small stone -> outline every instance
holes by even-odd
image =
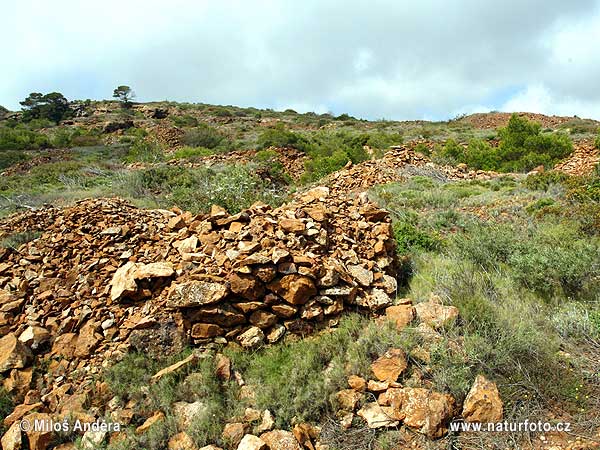
[[[420,321],[436,329],[444,326],[456,319],[458,317],[459,313],[458,309],[453,306],[444,306],[438,296],[432,295],[427,302],[418,303],[415,307],[416,314]]]
[[[346,389],[336,393],[336,402],[340,410],[353,412],[356,407],[358,403],[363,396],[363,394],[353,389]]]
[[[19,369],[24,368],[28,365],[32,358],[32,354],[28,347],[20,341],[17,338],[14,333],[10,333],[0,339],[0,373],[2,373],[12,369]]]
[[[260,298],[264,295],[264,285],[251,275],[236,273],[232,273],[228,279],[231,291],[249,300],[256,300]]]
[[[37,326],[30,326],[22,332],[18,339],[33,350],[37,350],[40,346],[46,343],[50,340],[51,335],[45,328]]]
[[[282,297],[289,303],[293,305],[301,305],[306,303],[312,296],[316,295],[317,291],[315,286],[313,280],[305,276],[293,274],[283,276],[280,280],[271,283],[267,286],[273,292]]]
[[[254,325],[262,329],[268,328],[274,325],[277,321],[277,317],[276,315],[262,310],[258,310],[251,314],[249,318],[249,322]]]
[[[198,361],[198,357],[192,353],[188,357],[161,370],[151,377],[151,381],[158,381],[165,375],[177,372]]]
[[[302,221],[297,219],[292,219],[284,218],[279,221],[279,225],[283,231],[288,232],[297,233],[302,233],[305,229],[305,225]]]
[[[258,433],[262,433],[273,430],[275,424],[275,420],[272,414],[269,410],[265,410],[263,414],[261,423],[260,424],[257,429]]]
[[[228,293],[228,289],[224,284],[202,281],[190,281],[183,283],[179,283],[172,286],[167,299],[166,306],[170,308],[187,308],[208,305],[212,305],[218,303],[226,297]]]
[[[391,415],[392,414],[391,407],[382,407],[376,402],[369,402],[356,413],[366,421],[369,428],[374,429],[385,427],[393,427],[398,425],[399,421],[395,420]]]
[[[173,412],[179,429],[182,431],[188,430],[195,420],[200,420],[200,418],[209,414],[209,410],[205,404],[201,401],[197,401],[192,403],[184,402],[177,402],[173,404]]]
[[[273,343],[278,342],[285,334],[287,330],[286,330],[285,326],[284,326],[280,324],[275,324],[271,329],[266,336],[267,341],[272,344]]]
[[[179,432],[171,437],[168,442],[168,450],[198,450],[198,448],[195,444],[192,438],[185,432]],[[216,447],[211,445],[203,448],[199,450],[221,450]]]
[[[351,375],[348,379],[348,383],[350,387],[356,391],[360,392],[364,392],[367,388],[367,383],[365,379],[361,377],[355,375]]]
[[[403,371],[407,368],[408,365],[405,352],[400,349],[389,349],[383,356],[379,358],[371,365],[371,369],[378,380],[390,382],[395,382]]]
[[[147,431],[154,425],[165,420],[165,414],[161,411],[156,411],[153,415],[147,418],[140,426],[135,429],[135,434],[143,434]]]
[[[293,433],[288,431],[280,430],[274,430],[263,434],[259,437],[268,445],[269,450],[302,450],[301,446],[297,441]]]
[[[462,414],[463,418],[468,422],[479,422],[483,423],[496,422],[501,422],[503,415],[503,403],[500,397],[496,384],[488,380],[482,375],[478,375],[475,380],[464,402]]]
[[[238,445],[241,441],[245,434],[246,430],[246,425],[242,423],[237,422],[233,423],[227,423],[224,428],[222,435],[223,440],[233,447]]]
[[[201,323],[197,323],[192,326],[191,333],[191,337],[195,339],[201,339],[210,338],[223,335],[224,331],[221,327],[215,324]]]
[[[260,438],[254,435],[246,434],[242,439],[238,445],[237,450],[267,450],[268,448],[266,443]]]
[[[398,330],[401,330],[410,324],[414,320],[415,316],[415,311],[413,306],[409,304],[408,305],[398,305],[387,307],[385,311],[385,318],[394,322]]]
[[[256,348],[261,345],[264,341],[265,336],[263,332],[259,327],[253,326],[243,333],[238,336],[237,339],[241,346],[247,349],[252,349]]]
[[[22,433],[19,422],[14,422],[2,437],[0,441],[2,450],[21,450],[23,447]]]
[[[374,277],[372,272],[359,265],[348,265],[348,271],[353,278],[363,287],[369,287],[373,282]]]

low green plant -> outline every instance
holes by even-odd
[[[26,161],[28,158],[27,154],[21,151],[15,150],[0,150],[0,170],[5,169],[20,162]]]
[[[235,365],[249,385],[256,386],[256,401],[259,409],[271,409],[276,419],[278,427],[289,427],[296,421],[310,421],[317,422],[325,416],[334,412],[334,394],[339,390],[346,387],[347,376],[353,374],[370,378],[370,363],[392,347],[400,347],[410,352],[416,343],[411,333],[399,333],[393,325],[380,326],[369,320],[358,315],[348,315],[341,320],[338,328],[311,338],[287,342],[252,353],[235,351],[227,354],[233,359]]]
[[[188,159],[192,160],[198,158],[209,156],[215,153],[215,150],[202,147],[193,147],[185,146],[176,150],[171,156],[174,159]]]
[[[41,133],[21,128],[14,128],[0,127],[0,151],[7,150],[33,150],[43,148],[47,148],[51,146],[50,141],[47,136]]]
[[[216,129],[206,124],[202,123],[196,127],[188,130],[184,136],[183,141],[187,146],[194,147],[201,147],[211,149],[218,147],[227,138]]]
[[[129,163],[138,162],[155,163],[164,160],[164,151],[161,145],[157,141],[145,139],[137,139],[131,146],[124,159],[125,162]]]
[[[187,115],[177,116],[172,116],[170,117],[174,125],[178,127],[194,127],[198,126],[198,121],[195,117],[185,114]]]
[[[8,393],[4,387],[0,387],[0,417],[7,417],[13,410],[15,405],[13,400],[9,393]],[[4,425],[0,422],[0,434],[4,433],[5,429],[6,429]],[[2,381],[2,378],[0,378],[0,381]]]
[[[40,237],[41,233],[37,231],[26,231],[12,234],[4,238],[0,242],[0,247],[9,248],[16,250],[22,245]]]

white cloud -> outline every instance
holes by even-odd
[[[544,112],[556,113],[578,107],[600,118],[595,103],[600,101],[597,81],[600,77],[600,0],[566,2],[559,0],[506,1],[500,2],[423,0],[419,2],[391,0],[307,0],[300,2],[293,0],[175,0],[168,2],[153,0],[105,0],[101,2],[22,0],[15,2],[0,0],[3,66],[0,75],[0,104],[13,108],[31,91],[61,91],[69,98],[108,98],[117,84],[131,84],[141,101],[167,99],[263,107],[328,110],[338,114],[345,112],[358,117],[407,119],[452,117],[458,111],[472,111],[489,104],[489,110],[509,105],[544,108]],[[525,86],[525,90],[507,101],[498,94],[514,86]]]

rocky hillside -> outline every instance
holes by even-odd
[[[371,122],[236,108],[166,104],[138,105],[124,113],[116,103],[76,106],[76,117],[58,126],[33,130],[13,123],[9,128],[47,141],[41,148],[15,149],[0,178],[7,216],[0,221],[0,406],[3,449],[251,449],[534,448],[596,448],[600,446],[600,371],[599,251],[595,169],[599,150],[587,132],[573,133],[574,151],[556,164],[521,173],[481,170],[447,157],[469,152],[504,116],[472,116],[447,124]],[[573,424],[573,434],[545,431],[470,433],[456,425],[525,420]],[[95,424],[94,429],[23,429],[35,420]],[[572,119],[534,116],[545,127],[557,129],[540,136],[564,133]],[[488,137],[489,148],[503,151],[507,133]],[[119,430],[99,426],[118,423]]]

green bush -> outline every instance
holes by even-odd
[[[439,248],[441,244],[440,238],[419,229],[414,225],[406,222],[395,222],[393,225],[393,231],[397,246],[397,251],[399,255],[405,255],[410,253],[415,250],[420,250],[431,251]]]
[[[562,295],[568,297],[593,298],[600,274],[600,257],[598,252],[600,248],[598,241],[582,237],[573,224],[559,225],[542,224],[524,228],[514,225],[475,225],[466,232],[456,235],[453,241],[460,255],[485,270],[510,270],[511,276],[523,286],[545,298],[551,298]]]
[[[190,115],[185,115],[181,116],[171,116],[171,119],[175,126],[180,127],[195,127],[199,124],[198,120],[194,117]]]
[[[300,135],[291,131],[288,131],[282,123],[279,123],[275,126],[265,130],[258,136],[257,147],[260,149],[266,149],[270,147],[292,147],[301,150],[306,150],[308,144],[307,140]]]
[[[513,113],[507,126],[499,130],[500,144],[498,148],[499,156],[502,163],[497,169],[505,172],[510,171],[528,171],[541,164],[547,167],[570,154],[573,149],[572,143],[566,134],[541,134],[541,126],[537,123],[531,122]]]
[[[392,347],[400,347],[409,352],[414,346],[412,335],[400,333],[392,326],[382,326],[357,315],[349,315],[340,320],[339,327],[329,333],[324,333],[314,338],[303,339],[295,342],[285,342],[278,345],[266,348],[254,353],[237,351],[227,353],[233,359],[234,365],[249,385],[256,387],[256,402],[259,409],[270,409],[274,414],[278,427],[289,428],[294,423],[306,421],[315,422],[334,412],[333,395],[347,386],[347,376],[352,374],[371,378],[370,367],[371,362]]]
[[[182,141],[187,145],[193,147],[201,147],[211,149],[218,147],[226,138],[216,129],[206,124],[202,123],[196,127],[187,131]]]
[[[47,136],[43,134],[21,128],[8,128],[2,127],[0,130],[0,150],[30,150],[50,147],[50,142]]]
[[[443,147],[437,146],[434,156],[437,162],[464,163],[476,169],[510,172],[528,171],[540,165],[551,167],[561,159],[569,155],[573,149],[572,142],[566,134],[542,133],[540,125],[513,114],[507,126],[499,130],[500,142],[499,147],[493,147],[483,140],[472,139],[466,149],[450,138]]]
[[[523,182],[523,185],[529,189],[534,190],[538,190],[547,191],[551,186],[558,185],[562,185],[568,178],[569,180],[569,175],[562,172],[556,171],[548,171],[527,176]]]
[[[218,204],[231,213],[236,213],[258,201],[277,206],[285,200],[285,193],[259,176],[246,166],[226,166],[215,169],[205,168],[189,169],[167,166],[165,167],[155,167],[130,173],[122,181],[118,189],[125,196],[135,198],[153,198],[160,206],[167,207],[177,205],[183,209],[195,212],[205,212],[209,210],[212,204]]]
[[[186,146],[176,150],[172,155],[172,158],[177,159],[193,159],[200,158],[212,155],[216,152],[212,149],[201,147],[190,147]]]
[[[125,162],[129,163],[138,162],[155,163],[164,160],[164,152],[162,146],[156,141],[151,141],[147,139],[137,139],[130,148],[124,159]]]
[[[598,134],[594,142],[595,147],[598,149],[600,149],[600,131],[599,129]]]
[[[11,150],[0,150],[0,170],[5,169],[20,162],[24,161],[28,159],[27,155],[21,151]]]

